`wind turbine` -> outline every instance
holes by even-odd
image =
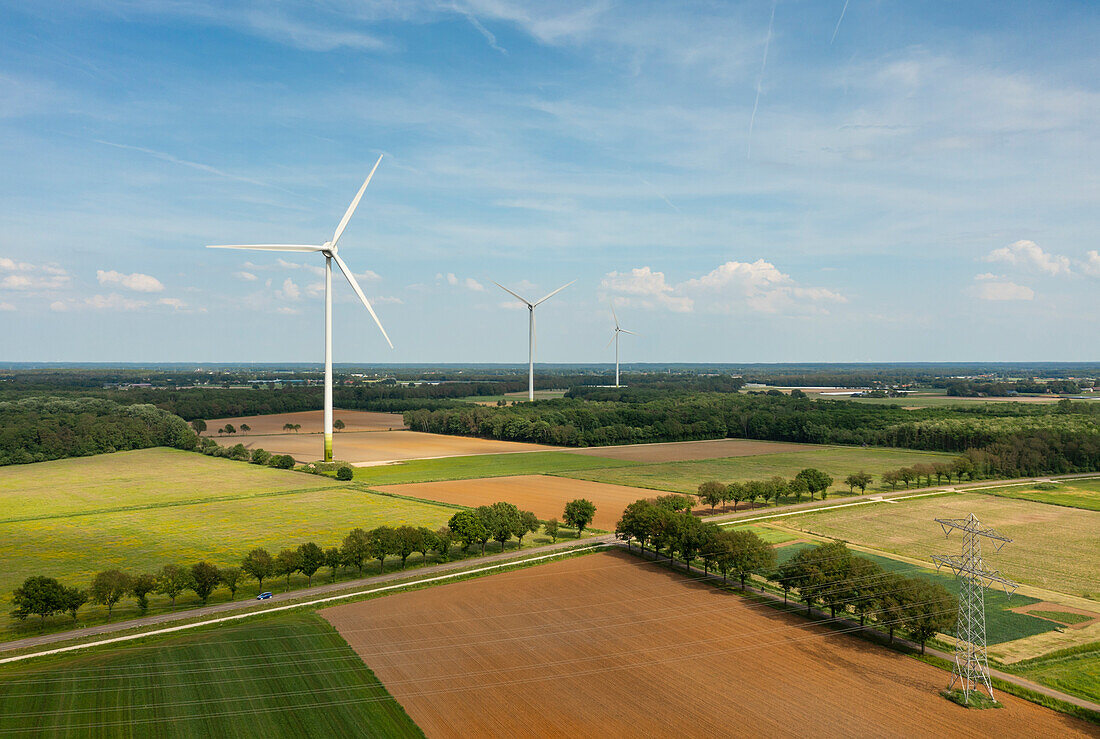
[[[575,282],[574,280],[558,288],[541,299],[533,303],[518,295],[518,294],[494,281],[496,285],[510,294],[519,300],[527,306],[529,311],[529,400],[534,401],[534,385],[533,364],[535,348],[535,323],[534,310],[537,306]]]
[[[252,245],[210,245],[206,248],[227,249],[238,249],[281,252],[319,252],[325,256],[325,376],[324,401],[324,462],[331,462],[333,458],[332,355],[332,261],[334,260],[374,320],[392,350],[393,345],[381,323],[350,269],[338,254],[338,242],[382,159],[380,156],[342,218],[331,240],[319,245],[260,244]]]
[[[619,334],[624,333],[637,336],[637,333],[621,328],[614,310],[613,304],[610,305],[611,310],[615,324],[615,328],[611,339],[606,346],[610,346],[613,341],[615,345],[615,387],[620,387],[619,354]]]

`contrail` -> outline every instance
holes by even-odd
[[[750,124],[748,134],[748,140],[747,159],[751,157],[751,139],[760,96],[770,43],[772,36],[775,12],[778,0],[773,3],[764,50],[761,69],[756,88],[756,94],[750,120]]]
[[[845,0],[845,2],[830,41],[831,46],[835,38],[845,15],[849,2],[849,0]]]

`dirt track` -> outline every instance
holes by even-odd
[[[698,441],[659,443],[564,450],[577,454],[651,463],[686,461],[813,450],[823,448],[819,446],[782,442],[759,441],[740,439],[717,439]]]
[[[809,622],[760,607],[621,553],[606,553],[320,611],[338,629],[428,736],[729,736],[1092,736],[1089,725],[1003,694],[1004,709],[970,712],[939,697],[948,673],[854,638],[829,633]]]
[[[524,510],[531,510],[541,519],[562,518],[565,503],[578,498],[587,498],[596,505],[596,513],[592,527],[613,532],[625,506],[641,498],[652,497],[663,493],[632,487],[543,475],[523,475],[502,477],[379,486],[378,490],[447,503],[469,506],[487,505],[499,501],[511,502]]]
[[[251,435],[278,434],[285,433],[282,426],[287,423],[302,425],[298,434],[323,433],[323,410],[216,419],[207,421],[208,429],[206,435],[218,438],[217,429],[230,423],[239,429],[233,438]],[[395,430],[405,428],[402,414],[334,409],[334,420],[342,420],[346,425],[346,432]],[[246,434],[239,430],[240,424],[248,424],[252,429]]]

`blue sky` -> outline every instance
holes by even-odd
[[[199,1],[0,2],[0,341],[8,361],[320,361],[322,348],[318,258],[204,250],[206,243],[326,241],[378,154],[386,156],[341,242],[341,254],[359,275],[397,349],[390,351],[345,282],[336,282],[337,362],[520,362],[526,358],[526,315],[492,280],[537,297],[574,278],[577,283],[539,308],[539,361],[608,362],[612,299],[624,326],[642,334],[623,341],[624,361],[813,361],[1100,360],[1100,57],[1100,11],[1093,3],[719,2],[438,2],[210,3]]]

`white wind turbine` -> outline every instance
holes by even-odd
[[[499,283],[493,282],[499,287],[507,292],[519,300],[527,306],[529,311],[529,400],[534,401],[534,393],[533,364],[535,348],[535,327],[534,308],[567,287],[573,284],[575,280],[558,288],[541,299],[533,303],[522,297]]]
[[[613,303],[610,306],[615,325],[612,338],[605,347],[610,346],[613,341],[615,345],[615,387],[620,387],[619,352],[619,335],[623,333],[634,335],[639,335],[634,332],[621,328],[614,310]]]
[[[341,271],[380,329],[391,349],[393,345],[386,332],[350,269],[338,254],[338,242],[382,159],[380,156],[342,218],[331,240],[319,245],[260,244],[252,245],[211,245],[206,248],[252,250],[282,252],[321,252],[325,258],[325,378],[324,401],[324,462],[331,462],[333,458],[332,353],[332,261],[335,260]]]

